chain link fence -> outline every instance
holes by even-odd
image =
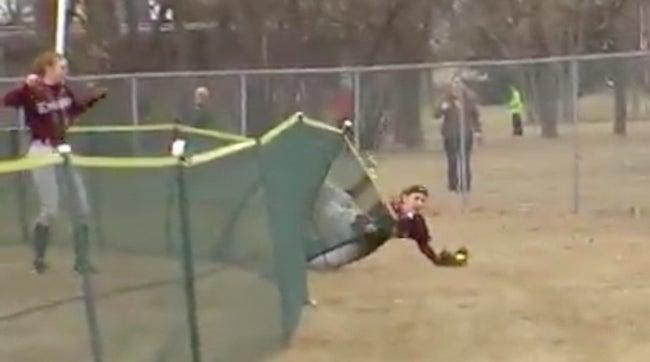
[[[209,90],[206,127],[253,136],[272,128],[278,121],[299,110],[314,118],[337,124],[346,119],[354,120],[356,144],[377,159],[379,169],[400,169],[406,174],[419,174],[411,170],[428,169],[422,181],[441,193],[450,188],[444,138],[440,134],[441,121],[434,112],[444,101],[453,79],[461,80],[471,102],[476,104],[482,127],[482,142],[474,142],[467,156],[471,159],[472,189],[468,192],[460,191],[459,204],[462,210],[484,209],[503,212],[533,210],[642,214],[650,205],[643,195],[650,176],[650,85],[650,55],[645,52],[517,60],[443,63],[358,68],[185,72],[118,74],[74,77],[75,84],[89,83],[108,88],[110,97],[82,120],[89,124],[146,124],[167,123],[177,118],[186,123],[195,123],[192,114],[198,86]],[[5,128],[20,125],[19,116],[3,108],[0,121]],[[513,117],[516,112],[523,123],[523,137],[513,135]],[[0,82],[0,91],[5,91],[21,80],[4,78]],[[520,110],[510,104],[514,88],[521,98]],[[3,153],[10,153],[8,142],[2,142]]]

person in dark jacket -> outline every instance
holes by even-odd
[[[466,89],[462,83],[455,81],[435,111],[435,118],[443,118],[441,131],[444,141],[444,148],[447,160],[448,189],[453,192],[470,191],[472,182],[471,162],[470,161],[475,136],[480,141],[482,133],[478,107],[474,96]]]
[[[215,127],[215,121],[208,105],[210,98],[210,91],[205,87],[202,86],[195,89],[194,96],[194,101],[187,117],[188,119],[188,125],[192,127],[204,129],[210,129]]]

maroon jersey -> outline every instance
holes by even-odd
[[[396,236],[399,238],[407,238],[415,241],[421,253],[427,257],[431,262],[436,263],[438,262],[438,257],[429,245],[431,237],[425,218],[419,213],[407,213],[402,210],[399,201],[395,200],[390,204],[398,217],[396,228]]]
[[[400,215],[397,224],[397,236],[401,238],[407,238],[415,240],[419,244],[428,244],[431,238],[426,221],[422,215],[418,213],[413,214],[408,214]]]
[[[54,85],[38,84],[31,87],[25,84],[11,91],[4,96],[3,101],[5,106],[24,109],[26,123],[29,128],[33,140],[38,140],[55,146],[65,141],[66,131],[74,119],[91,107],[100,97],[92,97],[83,102],[77,99],[71,90],[65,84]]]

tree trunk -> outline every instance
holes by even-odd
[[[542,138],[554,138],[558,137],[557,116],[558,115],[557,108],[558,104],[557,99],[557,93],[558,87],[556,66],[552,64],[537,64],[537,77],[538,93],[539,97],[535,100],[540,122]]]
[[[386,90],[386,83],[383,78],[384,74],[371,72],[365,72],[360,74],[360,97],[359,104],[361,117],[359,125],[360,131],[359,140],[360,138],[360,147],[364,150],[374,150],[378,145],[377,138],[382,117],[385,113],[393,105],[385,95],[391,90]],[[390,98],[394,99],[395,94],[390,94]],[[390,112],[393,116],[396,112]],[[387,83],[392,85],[392,82]]]
[[[420,116],[421,115],[420,108],[420,82],[421,78],[419,70],[403,71],[395,73],[395,83],[397,87],[394,90],[395,108],[394,116],[395,118],[395,138],[396,142],[409,147],[417,147],[423,144],[424,140]]]
[[[531,66],[522,66],[520,71],[522,82],[521,81],[524,101],[525,103],[526,121],[531,124],[537,124],[539,119],[539,112],[536,101],[539,97],[538,94],[538,87],[537,85],[535,68]]]
[[[614,64],[614,72],[613,76],[614,86],[614,101],[615,109],[613,130],[616,135],[625,135],[627,130],[627,90],[626,59],[617,59],[613,60]]]
[[[101,44],[103,42],[120,34],[120,28],[116,9],[115,2],[111,1],[86,1],[86,8],[88,23],[88,30],[92,40],[97,44]]]
[[[34,3],[34,14],[36,22],[36,30],[39,40],[43,47],[48,48],[53,48],[55,37],[54,37],[56,26],[57,0],[41,0]]]
[[[558,79],[559,92],[560,96],[559,103],[560,103],[559,120],[563,123],[571,123],[573,118],[573,110],[576,106],[575,101],[575,97],[573,93],[572,81],[571,66],[570,62],[561,63],[561,75]]]

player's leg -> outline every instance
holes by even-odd
[[[51,226],[58,212],[59,204],[59,193],[56,176],[56,168],[51,166],[33,170],[32,175],[40,204],[40,210],[33,230],[34,264],[34,268],[37,273],[43,273],[47,268],[45,261],[46,253],[50,240]]]
[[[316,203],[316,210],[314,220],[319,237],[323,238],[328,245],[332,245],[349,240],[354,236],[354,230],[353,228],[358,212],[352,208],[354,201],[346,192],[335,186],[325,181],[319,193]]]
[[[446,136],[444,139],[444,150],[446,155],[447,161],[447,170],[448,190],[454,192],[458,191],[458,150],[455,142],[452,136]]]
[[[517,113],[513,113],[512,116],[513,130],[513,134],[516,136],[522,136],[523,134],[523,126],[522,121],[521,114]]]
[[[473,137],[470,133],[466,138],[464,142],[465,150],[464,154],[464,158],[460,162],[463,168],[464,176],[465,178],[463,187],[464,191],[470,191],[472,183],[471,156],[473,148]]]

